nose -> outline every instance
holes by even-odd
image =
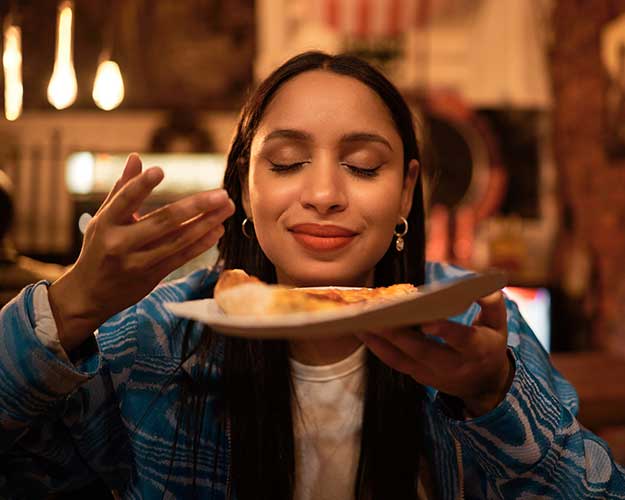
[[[313,162],[306,171],[306,175],[303,181],[300,200],[303,207],[307,209],[312,209],[323,215],[343,211],[347,205],[347,195],[345,189],[344,180],[341,175],[340,167],[337,161],[330,158],[325,158]]]

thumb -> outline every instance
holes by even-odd
[[[481,298],[477,301],[481,308],[481,310],[473,324],[479,324],[497,330],[505,329],[507,325],[507,313],[503,293],[499,291]]]

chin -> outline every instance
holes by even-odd
[[[333,262],[318,262],[307,264],[303,263],[295,269],[286,269],[284,274],[295,284],[302,287],[323,286],[341,286],[356,287],[367,286],[368,278],[373,276],[373,269],[354,272],[354,266],[345,266],[345,263],[335,261]]]

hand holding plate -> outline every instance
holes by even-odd
[[[503,400],[510,386],[514,373],[512,361],[507,353],[507,314],[502,292],[497,292],[478,300],[482,310],[472,325],[468,326],[449,321],[438,321],[422,325],[422,333],[409,328],[401,328],[363,334],[360,338],[374,354],[391,367],[414,378],[419,383],[433,387],[445,393],[462,399],[470,416],[478,416],[491,410]]]

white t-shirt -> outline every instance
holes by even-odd
[[[308,366],[291,359],[291,363],[296,399],[293,407],[296,471],[295,500],[345,500],[354,498],[354,488],[359,459],[364,397],[364,380],[366,349],[364,344],[348,357],[334,364],[321,366]],[[420,477],[418,485],[417,499],[428,500]]]
[[[295,445],[296,475],[295,500],[343,500],[353,498],[355,480],[359,457],[364,394],[364,374],[366,351],[364,344],[348,357],[334,364],[321,366],[304,365],[292,359],[291,364],[296,397],[293,410]]]

